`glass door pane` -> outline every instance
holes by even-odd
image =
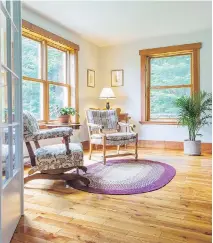
[[[1,63],[8,68],[14,71],[15,70],[14,63],[14,49],[15,41],[18,41],[18,38],[15,37],[18,35],[17,28],[13,22],[10,15],[9,11],[5,12],[5,10],[3,10],[1,16],[1,59]],[[10,9],[8,2],[7,3],[7,10],[8,8]],[[13,11],[13,7],[11,7],[11,11]]]
[[[7,107],[8,109],[7,102],[7,72],[3,69],[2,68],[1,77],[0,94],[0,108],[1,114],[0,118],[1,116],[0,124],[8,123],[7,122]]]
[[[9,152],[8,135],[8,128],[3,128],[5,129],[0,129],[2,130],[1,137],[1,150],[2,156],[1,155],[2,162],[1,160],[2,166],[2,175],[3,185],[9,179],[10,169]]]
[[[18,122],[16,118],[16,111],[17,113],[16,105],[17,91],[19,87],[18,88],[19,81],[12,77],[11,84],[12,85],[4,85],[2,88],[0,93],[1,93],[2,111],[3,111],[2,116],[2,123],[5,123]],[[9,96],[8,98],[8,93],[11,93],[11,97]],[[10,110],[10,104],[11,102],[11,106],[12,110]],[[6,76],[8,73],[9,72],[6,72]],[[11,120],[10,118],[11,116]]]
[[[13,175],[15,171],[20,168],[21,165],[19,161],[18,153],[16,152],[18,147],[19,141],[20,141],[19,138],[18,133],[19,125],[16,126],[11,129],[12,137],[12,159],[13,171]]]
[[[7,18],[2,11],[0,16],[1,24],[1,34],[0,32],[1,40],[1,63],[5,65],[6,67],[7,65]]]
[[[18,153],[15,152],[16,147],[17,148],[19,141],[17,134],[18,130],[18,126],[13,127],[11,126],[12,127],[2,128],[1,129],[1,141],[2,165],[2,176],[3,184],[4,184],[12,177],[14,173],[12,172],[14,171],[19,168],[20,168]],[[12,142],[12,146],[10,145]]]
[[[6,0],[2,0],[1,2],[2,2],[5,7],[6,7]]]

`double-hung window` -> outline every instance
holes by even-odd
[[[61,44],[58,40],[58,42],[44,36],[40,33],[32,32],[27,29],[23,29],[22,44],[23,62],[22,66],[23,80],[23,109],[31,112],[39,121],[46,122],[56,120],[58,115],[58,109],[63,107],[70,106],[75,107],[75,104],[71,103],[71,87],[75,90],[76,84],[75,76],[74,74],[76,70],[75,65],[77,65],[75,59],[76,51],[68,46]],[[73,94],[77,93],[72,91]]]
[[[199,91],[199,50],[202,44],[198,43],[193,44],[189,44],[178,46],[173,46],[142,50],[140,51],[141,61],[141,100],[142,114],[141,121],[142,123],[157,124],[176,124],[176,121],[178,110],[175,105],[175,100],[183,95],[188,96],[195,92]]]

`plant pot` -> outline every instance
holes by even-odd
[[[196,141],[184,140],[184,154],[187,155],[201,155],[201,142],[200,140]]]
[[[58,119],[60,123],[69,123],[70,121],[70,115],[60,115],[62,116],[58,117]]]

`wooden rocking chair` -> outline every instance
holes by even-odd
[[[29,112],[25,111],[23,114],[24,134],[24,140],[26,144],[29,154],[32,168],[28,171],[28,176],[23,179],[25,183],[32,180],[37,179],[64,180],[69,184],[74,180],[78,180],[82,181],[85,185],[89,185],[89,180],[78,173],[79,169],[85,172],[88,170],[83,164],[83,150],[81,144],[73,143],[69,143],[72,132],[72,128],[65,127],[46,130],[39,130],[39,127],[35,117]],[[45,139],[56,138],[58,137],[63,137],[64,141],[64,144],[50,145],[51,146],[40,147],[38,140]],[[77,173],[64,173],[73,169],[77,169]],[[34,142],[36,149],[34,152],[30,142]]]

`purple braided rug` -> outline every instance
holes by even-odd
[[[151,191],[156,190],[164,186],[172,180],[176,173],[176,171],[173,167],[169,165],[164,163],[146,160],[140,160],[123,159],[119,160],[114,160],[108,161],[106,165],[103,165],[103,163],[96,163],[88,166],[87,174],[83,175],[91,181],[89,187],[84,186],[81,182],[77,181],[72,183],[73,188],[93,193],[104,194],[108,194],[123,195],[143,193]]]

